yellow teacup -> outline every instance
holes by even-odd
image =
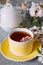
[[[25,28],[17,28],[15,29],[9,33],[8,37],[9,43],[9,48],[12,54],[13,53],[15,55],[19,56],[23,56],[28,54],[32,52],[33,48],[33,44],[34,34],[29,30]],[[10,36],[11,36],[12,32],[13,33],[18,31],[25,32],[29,34],[30,36],[31,34],[31,39],[25,42],[24,40],[24,42],[20,42],[12,40]]]

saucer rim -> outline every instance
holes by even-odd
[[[38,52],[33,58],[28,59],[30,58],[28,58],[24,60],[18,60],[12,59],[7,56],[2,52],[1,47],[1,46],[3,43],[8,37],[5,37],[2,41],[0,45],[0,51],[2,55],[4,58],[12,61],[21,62],[29,61],[35,59],[38,55],[37,56]],[[40,44],[40,46],[41,46],[41,45]],[[41,48],[40,49],[41,51]],[[15,54],[15,56],[16,56],[16,55]]]

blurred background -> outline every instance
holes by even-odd
[[[0,9],[3,7],[3,4],[5,4],[6,3],[6,1],[10,2],[13,6],[17,6],[18,10],[20,5],[21,7],[25,8],[25,6],[24,6],[24,2],[28,9],[29,7],[31,7],[31,2],[36,2],[37,3],[37,2],[40,4],[41,3],[43,5],[43,0],[0,0]],[[25,12],[22,11],[23,14],[23,17],[24,17],[23,19],[25,18],[25,19],[27,19],[27,16],[26,17],[24,17],[25,16]],[[42,18],[42,21],[43,21],[43,18]],[[25,20],[28,21],[28,20]],[[1,11],[1,10],[0,10]],[[21,12],[21,11],[20,11]],[[27,24],[28,24],[28,23]]]
[[[22,2],[30,1],[31,2],[31,1],[36,1],[36,2],[43,2],[43,0],[0,0],[0,3],[4,3],[4,2],[8,1],[14,5],[16,5],[16,3],[21,3]],[[15,3],[15,4],[14,3]]]

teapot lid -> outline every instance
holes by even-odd
[[[6,13],[10,14],[8,13],[16,14],[17,12],[17,11],[16,7],[12,7],[14,6],[10,3],[8,3],[2,8],[1,13],[2,14],[8,14]]]

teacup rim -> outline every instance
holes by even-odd
[[[15,28],[12,30],[10,30],[8,34],[8,39],[9,39],[14,42],[20,43],[24,43],[29,42],[34,38],[34,36],[33,32],[26,28]],[[19,42],[11,39],[10,36],[14,31],[15,33],[14,29],[15,30],[18,29],[26,29],[32,33],[33,35],[33,36],[29,41]],[[25,32],[27,32],[26,30]],[[32,35],[31,34],[31,36],[32,36]]]

